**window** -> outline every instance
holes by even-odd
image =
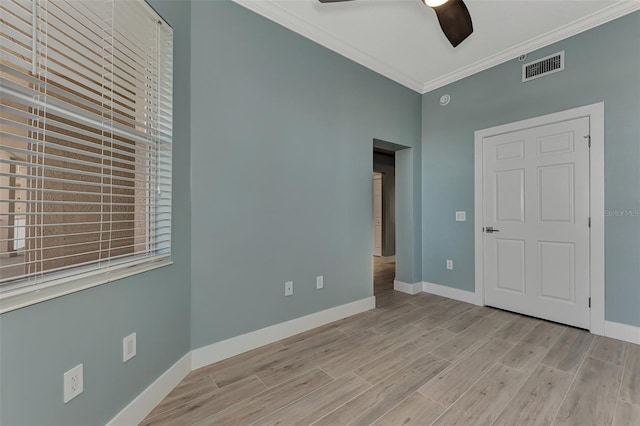
[[[172,73],[172,30],[144,1],[94,0],[2,0],[0,7],[0,312],[170,263],[171,230]]]

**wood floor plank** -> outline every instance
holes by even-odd
[[[331,425],[369,425],[416,391],[419,387],[448,366],[448,362],[427,354],[405,368],[390,376],[315,423],[314,426]]]
[[[636,426],[640,425],[640,405],[633,405],[622,401],[618,401],[617,407],[614,419],[613,426]]]
[[[388,376],[403,368],[437,346],[442,342],[456,335],[448,330],[437,328],[430,330],[418,329],[415,339],[412,340],[356,369],[354,372],[364,379],[373,384],[377,383]]]
[[[442,345],[431,351],[435,355],[453,362],[481,343],[488,339],[490,335],[502,327],[504,323],[502,318],[490,316],[481,319],[463,332],[443,343]]]
[[[502,364],[525,371],[529,372],[536,368],[540,361],[545,357],[549,350],[549,348],[544,346],[529,344],[531,343],[520,342],[509,351],[500,361]]]
[[[436,310],[432,314],[427,316],[423,319],[415,323],[418,326],[427,329],[435,328],[454,318],[464,312],[472,308],[475,305],[464,303],[460,303],[455,305],[440,308]]]
[[[502,358],[500,362],[505,365],[525,371],[529,372],[534,369],[546,355],[554,344],[563,333],[566,327],[556,324],[545,322],[539,322],[533,329]]]
[[[276,342],[261,347],[209,365],[205,366],[193,371],[192,374],[210,374],[227,369],[233,369],[238,367],[242,368],[243,365],[250,365],[255,361],[283,350],[284,346],[278,342]],[[218,382],[218,386],[222,387]]]
[[[419,392],[445,407],[449,406],[455,401],[480,377],[491,367],[493,363],[514,345],[505,341],[495,339],[491,339],[486,342],[462,358],[432,379],[420,388]]]
[[[484,307],[476,306],[469,309],[441,325],[441,327],[457,333],[463,332],[465,330],[475,324],[480,320],[491,313],[491,310]]]
[[[542,426],[551,425],[563,399],[573,379],[573,375],[541,364],[528,378],[492,425],[499,426]]]
[[[376,294],[376,308],[382,308],[382,309],[391,307],[396,306],[400,304],[407,304],[411,297],[410,295],[403,293],[395,291],[390,291],[386,292],[383,292]]]
[[[395,274],[395,262],[388,263],[379,257],[374,255],[374,296],[389,291],[393,291]]]
[[[342,346],[343,342],[347,341],[350,337],[338,329],[332,328],[307,337],[302,340],[289,342],[288,346],[280,345],[273,351],[263,353],[259,356],[240,361],[231,365],[219,365],[215,364],[208,370],[218,386],[222,387],[241,379],[256,374],[269,386],[279,383],[306,369],[311,368],[316,357],[314,354],[322,351],[326,352]]]
[[[282,409],[257,421],[255,425],[308,425],[321,418],[355,397],[372,386],[352,372],[322,387]]]
[[[567,327],[557,342],[553,346],[542,361],[543,364],[568,372],[575,373],[577,370],[593,340],[594,335],[587,331],[578,329],[571,327]]]
[[[587,357],[579,369],[574,382],[568,392],[555,420],[555,424],[560,426],[567,425],[586,426],[590,425],[599,426],[611,426],[616,406],[616,401],[622,373],[622,367],[591,357]]]
[[[319,361],[319,366],[330,375],[334,377],[339,377],[371,361],[396,347],[400,346],[415,338],[423,330],[412,325],[406,325],[396,330],[396,332],[390,335],[384,336],[372,333],[371,337],[362,340],[358,345],[358,349],[354,351],[351,343],[345,344],[340,348],[327,356],[323,356]]]
[[[318,360],[321,356],[319,352],[302,352],[297,354],[293,353],[281,358],[274,360],[259,370],[251,370],[267,387],[271,387],[290,379],[306,371],[312,370],[317,367]],[[338,350],[341,342],[333,342],[333,344],[328,344],[321,353],[325,354],[333,350]]]
[[[550,348],[559,338],[566,328],[566,326],[544,321],[540,321],[535,326],[522,340],[522,342],[532,345]]]
[[[164,412],[168,411],[211,392],[218,388],[209,374],[190,375],[186,378],[167,395],[158,406],[156,406],[147,417],[152,417]]]
[[[395,332],[400,327],[409,323],[409,324],[417,321],[430,314],[428,307],[416,306],[412,305],[414,308],[400,316],[375,325],[373,329],[382,334],[389,334]]]
[[[506,405],[520,385],[526,375],[522,371],[499,364],[494,364],[483,377],[458,399],[433,425],[444,426],[491,425]]]
[[[589,352],[589,356],[605,361],[620,365],[624,364],[628,344],[625,342],[607,337],[601,336],[596,336]]]
[[[463,304],[466,304],[466,302],[462,302],[454,299],[444,298],[446,299],[440,302],[439,303],[445,306],[450,307]]]
[[[340,330],[349,335],[353,335],[365,330],[369,329],[373,326],[374,322],[378,315],[377,310],[372,310],[363,312],[354,316],[345,318],[336,322]]]
[[[450,300],[441,296],[431,294],[422,292],[418,294],[411,298],[410,303],[420,306],[422,306],[441,303]]]
[[[624,369],[623,378],[620,394],[620,399],[624,402],[640,406],[640,345],[629,344],[627,356]],[[640,417],[638,422],[640,425]]]
[[[518,316],[518,317],[506,325],[495,333],[494,337],[514,343],[520,342],[539,322],[539,320],[522,316]]]
[[[280,409],[297,400],[311,392],[333,381],[327,374],[318,369],[316,369],[281,384],[260,393],[247,400],[234,405],[216,414],[203,419],[196,423],[198,426],[207,425],[244,425],[252,423],[271,413]]]
[[[253,376],[238,381],[229,385],[224,388],[219,388],[198,398],[189,401],[169,411],[165,412],[153,417],[149,417],[142,422],[141,426],[189,425],[225,409],[235,404],[253,397],[267,389],[257,377]]]
[[[372,426],[388,426],[392,425],[415,426],[419,426],[430,425],[435,420],[444,412],[445,408],[437,404],[419,393],[415,392],[398,405],[372,424]]]

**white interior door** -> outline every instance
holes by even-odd
[[[374,256],[382,256],[382,173],[374,173],[373,184],[373,218],[374,230],[373,228],[374,236]]]
[[[589,118],[585,117],[490,137],[483,138],[484,231],[483,235],[485,299],[487,305],[588,329],[590,325],[589,306],[590,287],[589,240]]]

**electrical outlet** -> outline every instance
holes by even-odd
[[[446,262],[446,268],[449,270],[453,270],[453,260],[448,259]]]
[[[285,282],[285,296],[292,296],[293,294],[293,281],[287,281],[289,282]]]
[[[79,365],[64,373],[63,390],[64,388],[64,403],[67,403],[78,395],[83,392],[83,364],[79,364]]]
[[[466,221],[466,212],[464,211],[456,211],[455,218],[456,216],[456,221]]]
[[[123,339],[123,362],[127,362],[130,359],[136,356],[136,333],[132,333]]]
[[[318,289],[322,289],[323,287],[323,276],[317,276],[316,279],[316,288]]]

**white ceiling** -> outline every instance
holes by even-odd
[[[425,93],[452,82],[639,9],[640,0],[465,0],[473,21],[474,33],[456,48],[452,47],[441,32],[435,13],[419,0],[361,0],[338,3],[321,4],[318,0],[236,0],[234,1],[381,74],[420,93]]]

